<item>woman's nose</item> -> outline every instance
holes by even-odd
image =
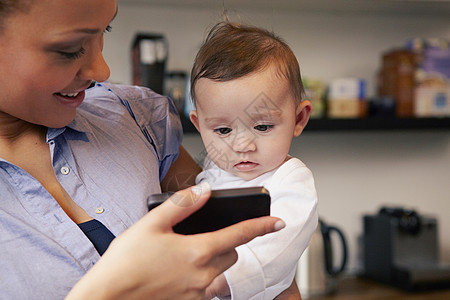
[[[110,74],[110,70],[103,56],[101,49],[93,54],[92,57],[87,58],[86,62],[79,71],[78,77],[84,80],[93,80],[99,82],[104,82],[109,78]]]

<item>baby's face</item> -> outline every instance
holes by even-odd
[[[311,105],[309,101],[305,101],[297,105],[289,86],[288,80],[277,75],[275,67],[269,67],[261,71],[240,78],[224,82],[202,78],[198,81],[195,87],[197,109],[190,114],[192,121],[199,131],[206,149],[210,158],[221,168],[246,180],[250,180],[276,168],[286,161],[293,137],[300,134],[307,122],[311,111]]]

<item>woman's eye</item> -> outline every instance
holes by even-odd
[[[74,52],[72,52],[58,51],[59,54],[65,58],[68,59],[74,60],[79,58],[86,53],[84,48],[80,48],[78,51]]]
[[[275,126],[271,125],[267,125],[263,124],[264,125],[256,125],[254,128],[255,130],[263,132],[267,131],[273,128]]]
[[[221,135],[225,135],[231,132],[232,130],[231,128],[223,127],[221,128],[214,129],[214,132],[219,134]]]

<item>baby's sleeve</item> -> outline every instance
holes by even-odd
[[[243,299],[247,300],[266,299],[272,299],[291,285],[295,275],[297,263],[301,255],[308,245],[318,222],[317,207],[317,197],[311,171],[298,159],[295,164],[289,164],[289,168],[284,168],[277,171],[270,185],[266,186],[272,197],[271,215],[283,219],[287,226],[280,231],[256,238],[250,242],[237,248],[238,262],[225,272],[225,276],[230,287],[232,299],[237,300]]]

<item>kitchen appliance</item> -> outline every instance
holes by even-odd
[[[399,287],[406,290],[415,290],[445,287],[450,287],[450,265],[439,261],[438,225],[435,218],[423,216],[412,210],[395,207],[382,207],[376,215],[364,215],[363,220],[363,245],[364,277]]]
[[[180,118],[184,113],[185,103],[188,99],[187,94],[188,76],[187,72],[183,71],[169,71],[166,75],[164,85],[164,95],[169,96],[173,100],[178,112],[180,114]]]
[[[313,233],[309,247],[305,251],[300,259],[297,267],[296,280],[298,287],[303,298],[314,296],[329,294],[335,291],[337,286],[336,281],[337,276],[344,270],[347,263],[347,243],[343,233],[339,228],[326,224],[323,220],[319,220],[319,223],[314,233]],[[339,252],[337,250],[341,251],[341,259],[339,264],[334,264],[334,254]],[[340,249],[335,248],[336,241],[340,241]],[[331,239],[334,232],[339,239]]]
[[[168,44],[163,34],[143,33],[137,33],[132,44],[132,56],[133,78],[133,84],[148,87],[157,93],[163,94],[164,84],[165,70],[168,53]]]

